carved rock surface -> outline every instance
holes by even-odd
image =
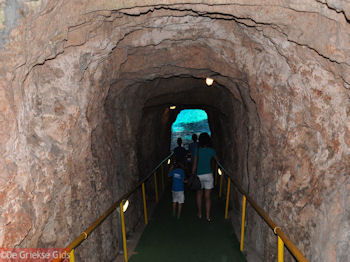
[[[146,0],[138,7],[139,1],[94,1],[90,0],[0,1],[0,163],[0,247],[63,247],[79,234],[117,199],[129,190],[169,152],[170,126],[179,111],[168,111],[169,104],[177,104],[180,108],[203,108],[208,112],[214,143],[224,164],[233,175],[311,261],[338,262],[349,261],[350,226],[349,222],[350,182],[350,108],[349,99],[350,77],[350,29],[349,25],[350,5],[347,1],[336,0],[276,1],[211,0],[167,1]],[[77,255],[85,261],[109,261],[116,253],[116,215],[110,218],[77,249]],[[264,262],[275,260],[275,236],[249,208],[247,226],[247,242],[249,247],[256,250]],[[129,233],[142,216],[139,195],[135,194],[127,214]],[[215,78],[214,87],[206,87],[203,80],[208,74]],[[294,260],[286,253],[287,261]]]

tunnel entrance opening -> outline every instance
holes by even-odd
[[[187,150],[189,145],[192,141],[192,135],[196,133],[198,137],[200,133],[207,132],[210,136],[211,132],[210,127],[208,121],[208,116],[205,110],[199,109],[185,109],[180,111],[171,127],[171,151],[177,146],[177,139],[182,137],[183,145]]]

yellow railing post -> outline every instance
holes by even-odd
[[[158,189],[157,176],[157,172],[154,173],[154,177],[155,191],[155,195],[156,201],[158,204],[159,198],[158,193]]]
[[[227,186],[226,199],[225,214],[225,219],[229,218],[228,217],[229,199],[230,201],[230,191],[231,181],[229,176],[227,179]]]
[[[277,235],[278,241],[278,262],[284,262],[284,243],[280,237],[278,236]]]
[[[246,197],[247,196],[243,195],[242,202],[242,214],[241,221],[242,219],[241,224],[241,236],[240,247],[240,251],[243,251],[244,247],[244,242],[245,226],[246,210]]]
[[[148,220],[147,207],[146,198],[145,187],[145,183],[142,183],[142,194],[143,200],[144,212],[144,216],[145,224],[148,224]]]
[[[220,199],[222,195],[222,191],[223,177],[223,173],[220,177],[219,192],[219,197]]]
[[[74,251],[75,253],[74,249],[72,249],[69,254],[69,262],[75,262],[75,254]]]
[[[125,221],[123,208],[124,202],[124,200],[123,199],[120,203],[119,209],[120,211],[120,218],[122,233],[123,249],[124,257],[124,261],[127,262],[128,260],[127,245],[126,238],[126,234]]]

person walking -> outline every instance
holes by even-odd
[[[211,192],[214,186],[214,182],[212,165],[216,157],[216,152],[211,146],[211,139],[208,133],[201,133],[199,137],[199,146],[193,162],[192,169],[192,174],[196,174],[198,176],[201,183],[201,189],[197,190],[196,194],[197,214],[198,218],[202,218],[202,200],[204,194],[205,206],[205,211],[206,219],[209,223],[211,220],[210,211],[211,213]]]
[[[183,146],[182,148],[182,139],[180,138],[178,138],[177,141],[178,146],[174,149],[174,157],[176,162],[181,162],[184,166],[186,165],[186,161],[187,151]]]
[[[197,134],[193,134],[192,137],[193,142],[189,144],[189,151],[191,155],[191,161],[192,163],[197,152],[198,144],[197,138],[198,140]]]
[[[168,176],[173,178],[172,179],[172,192],[173,212],[173,216],[177,216],[177,218],[180,218],[181,214],[182,206],[184,202],[184,192],[185,172],[182,162],[175,162],[174,164],[174,168],[169,172]]]

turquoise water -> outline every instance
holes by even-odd
[[[192,142],[192,134],[196,133],[198,135],[203,132],[211,133],[208,122],[208,118],[207,114],[204,110],[198,109],[187,109],[181,111],[178,115],[175,122],[173,123],[172,127],[171,150],[177,146],[176,141],[178,137],[181,137],[183,141],[183,145],[187,150],[188,144]]]

